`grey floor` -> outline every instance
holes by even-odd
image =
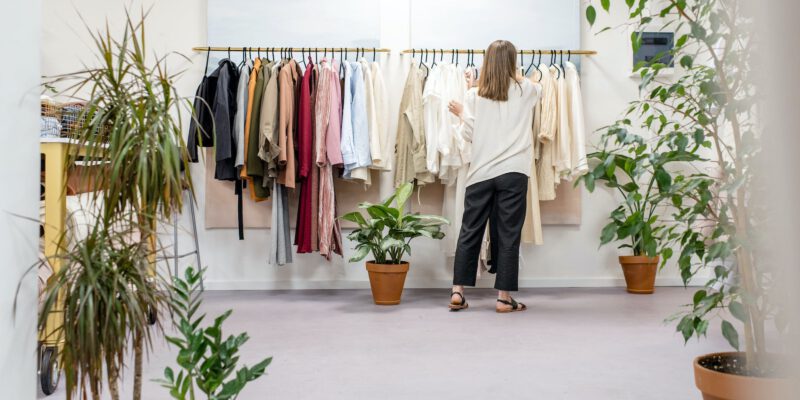
[[[239,399],[478,399],[497,398],[520,399],[646,399],[651,400],[700,399],[693,383],[691,360],[697,354],[728,349],[717,329],[712,329],[707,340],[684,343],[672,326],[662,321],[691,299],[691,292],[680,288],[658,288],[654,296],[629,295],[619,288],[575,289],[525,289],[516,297],[530,306],[528,312],[502,315],[494,312],[494,292],[487,290],[467,291],[471,309],[454,314],[447,311],[448,290],[406,290],[401,306],[391,307],[373,306],[368,290],[229,292],[207,292],[204,309],[212,316],[231,308],[236,310],[225,327],[228,333],[248,332],[251,336],[241,360],[251,364],[264,356],[275,357],[267,376],[250,384]],[[146,380],[159,378],[165,366],[174,364],[174,352],[159,340],[145,368]],[[167,392],[152,381],[145,382],[144,399],[169,399]],[[50,399],[65,399],[63,384]],[[122,386],[130,390],[130,377]]]

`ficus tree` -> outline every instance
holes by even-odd
[[[760,157],[762,128],[758,120],[758,87],[752,82],[757,41],[753,36],[753,19],[749,17],[743,0],[625,0],[629,21],[622,26],[600,28],[630,30],[630,43],[634,53],[641,47],[643,31],[664,30],[677,33],[673,49],[667,55],[677,62],[675,75],[665,78],[663,72],[670,67],[660,55],[634,66],[641,78],[640,95],[624,111],[624,116],[601,131],[603,150],[594,154],[597,162],[606,164],[604,170],[595,169],[588,180],[614,181],[618,170],[654,176],[658,190],[644,194],[663,200],[657,214],[662,216],[668,247],[673,248],[683,281],[687,284],[700,271],[713,271],[705,286],[694,293],[691,306],[676,316],[677,328],[685,340],[706,335],[713,318],[719,317],[721,332],[732,347],[746,351],[747,370],[754,374],[764,367],[767,346],[766,324],[774,322],[780,332],[786,329],[784,311],[769,291],[778,280],[777,271],[756,250],[763,219],[755,200],[760,194],[759,182],[754,178],[756,164]],[[584,13],[590,25],[598,24],[598,10],[610,11],[613,0],[590,1]],[[658,168],[669,158],[676,162],[671,168]]]

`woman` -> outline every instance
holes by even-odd
[[[464,286],[475,286],[479,254],[487,219],[498,234],[492,237],[497,256],[492,261],[497,270],[496,274],[495,289],[499,290],[495,311],[503,313],[527,310],[526,306],[511,297],[510,292],[518,290],[519,249],[521,230],[525,218],[527,188],[533,154],[531,131],[534,107],[541,93],[541,86],[526,79],[517,71],[516,47],[508,41],[499,40],[492,43],[486,51],[478,87],[468,90],[464,104],[453,101],[449,102],[449,111],[461,119],[460,132],[462,141],[471,142],[471,161],[467,174],[464,213],[454,261],[454,278],[450,304],[450,311],[466,309],[468,305],[464,296]]]

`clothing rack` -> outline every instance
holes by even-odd
[[[192,50],[198,52],[239,52],[243,51],[258,52],[278,51],[301,52],[321,52],[325,51],[338,52],[387,53],[391,51],[391,49],[385,48],[351,47],[342,48],[338,47],[228,47],[208,46],[206,47],[193,47]]]
[[[585,55],[589,56],[598,54],[597,51],[591,50],[585,50],[549,49],[547,50],[519,50],[518,53],[528,55],[550,55],[554,54],[573,55]],[[485,49],[444,49],[422,48],[416,48],[414,49],[407,49],[402,51],[402,53],[414,53],[423,54],[427,53],[458,54],[481,54],[485,53]]]

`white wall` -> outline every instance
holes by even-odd
[[[36,376],[36,342],[37,297],[36,271],[29,268],[36,263],[38,255],[38,224],[20,217],[38,219],[39,211],[39,173],[38,135],[39,127],[39,58],[40,2],[35,0],[20,2],[8,2],[0,15],[0,52],[8,57],[0,66],[0,138],[0,142],[14,150],[5,152],[0,159],[0,186],[7,189],[0,199],[0,258],[3,266],[0,281],[0,386],[3,398],[25,400],[35,398],[37,385]]]
[[[319,288],[368,287],[367,275],[360,263],[350,264],[339,257],[328,263],[316,254],[296,255],[294,264],[279,267],[267,264],[268,230],[247,230],[244,241],[239,241],[235,230],[205,230],[203,226],[203,204],[198,211],[199,236],[204,264],[209,267],[207,278],[208,287],[216,289]],[[544,246],[523,246],[523,265],[520,274],[520,286],[615,286],[624,284],[616,258],[617,250],[613,247],[598,248],[598,235],[609,211],[617,205],[610,192],[600,189],[591,195],[584,193],[582,226],[544,226]],[[637,81],[629,77],[631,69],[629,38],[627,34],[612,31],[596,36],[582,19],[581,47],[598,51],[599,55],[583,59],[583,88],[587,125],[592,131],[611,122],[637,94]],[[191,55],[191,47],[206,45],[206,1],[180,0],[154,3],[148,23],[150,49],[160,52],[176,51]],[[81,65],[79,60],[91,61],[89,43],[71,4],[56,0],[45,0],[43,66],[44,74],[62,72]],[[405,72],[398,51],[410,47],[408,0],[398,1],[381,0],[381,45],[396,51],[382,59],[392,100],[389,110],[397,110]],[[421,239],[415,242],[407,287],[446,287],[452,279],[451,265],[440,252],[438,242]],[[119,21],[123,1],[73,0],[74,5],[94,29],[98,28],[107,14],[112,21]],[[184,96],[192,96],[205,61],[203,55],[193,55],[194,65],[177,85]],[[659,284],[679,285],[679,275],[673,267],[660,273]],[[198,165],[192,167],[199,201],[203,199],[203,167]],[[624,22],[625,15],[621,7],[615,17],[601,16],[611,26]],[[189,237],[181,234],[181,253],[191,248]],[[391,193],[389,178],[381,182],[381,193]],[[254,43],[263,46],[287,46],[293,43]],[[188,219],[184,216],[181,223],[182,229],[189,229]],[[352,243],[345,243],[346,257],[351,253]],[[489,287],[493,281],[491,277],[478,284]],[[194,259],[185,259],[181,265],[194,264]],[[397,122],[393,119],[390,129],[394,133]],[[134,2],[137,11],[141,0]],[[230,206],[235,207],[234,196]]]

